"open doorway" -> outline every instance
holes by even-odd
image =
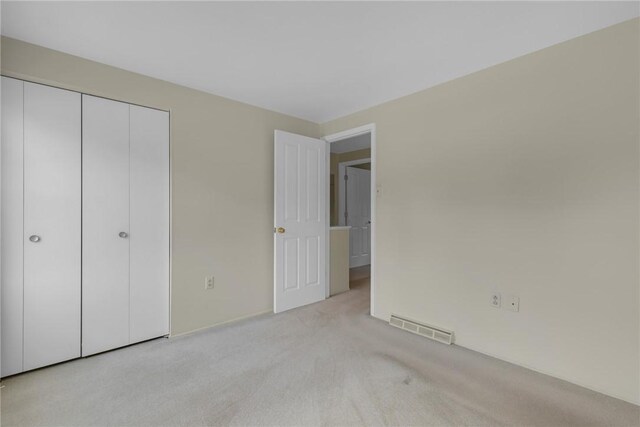
[[[375,141],[375,125],[371,124],[324,137],[329,144],[328,179],[328,196],[330,201],[328,210],[330,251],[328,258],[336,265],[330,266],[327,276],[333,281],[327,289],[327,296],[356,287],[359,291],[370,288],[370,313],[374,315],[375,305],[375,198],[376,194],[375,171],[376,158]],[[336,273],[336,269],[344,269],[346,265],[348,272],[347,276]]]

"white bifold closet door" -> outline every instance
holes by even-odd
[[[2,77],[2,376],[9,375],[74,358],[80,357],[81,276],[81,99],[78,93]]]
[[[133,343],[169,334],[170,263],[169,258],[170,254],[169,237],[170,229],[169,172],[169,113],[154,109],[130,105],[130,267],[130,341]]]
[[[23,249],[24,245],[23,214],[23,122],[23,81],[2,77],[1,96],[1,188],[1,281],[1,373],[3,377],[23,371]]]
[[[83,234],[82,239],[83,271],[82,355],[85,356],[168,334],[169,330],[169,118],[166,112],[96,97],[83,95]]]
[[[83,285],[82,342],[82,355],[88,355],[129,344],[129,199],[129,104],[83,95],[83,134],[82,138],[83,152],[83,181],[82,254],[83,258],[82,281]]]

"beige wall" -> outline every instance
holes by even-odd
[[[323,125],[325,135],[373,122],[377,128],[377,181],[385,190],[377,202],[377,275],[376,314],[385,321],[392,312],[455,330],[457,343],[636,403],[640,402],[639,301],[639,79],[639,23],[636,19],[526,56]],[[520,313],[490,307],[489,300],[492,290],[507,294],[520,296]]]
[[[171,111],[172,183],[172,334],[178,334],[230,320],[272,310],[273,290],[273,133],[275,128],[311,136],[319,136],[319,125],[237,102],[15,40],[2,38],[1,74]],[[215,290],[204,290],[204,278],[208,275],[215,275]]]
[[[371,149],[369,148],[342,153],[330,153],[330,172],[331,176],[330,181],[331,188],[330,197],[331,200],[330,205],[330,225],[337,225],[339,222],[338,214],[339,202],[339,186],[338,167],[339,163],[348,161],[364,159],[371,157]]]
[[[349,290],[349,267],[350,259],[349,228],[332,228],[330,231],[330,295],[332,296]]]

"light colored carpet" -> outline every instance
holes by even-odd
[[[320,303],[278,315],[267,315],[183,337],[158,340],[8,378],[2,391],[2,425],[112,425],[345,425],[482,426],[487,425],[548,426],[630,426],[640,424],[639,407],[458,347],[439,344],[394,328],[368,315],[368,278],[352,283],[352,290]]]

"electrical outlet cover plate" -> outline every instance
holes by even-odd
[[[498,293],[495,293],[491,294],[490,304],[492,307],[499,308],[501,307],[501,295]]]
[[[205,280],[205,289],[213,289],[214,287],[214,277],[212,276],[210,277],[206,277]]]
[[[519,297],[511,295],[509,295],[508,297],[507,295],[506,307],[507,309],[516,312],[520,311],[519,310]]]

